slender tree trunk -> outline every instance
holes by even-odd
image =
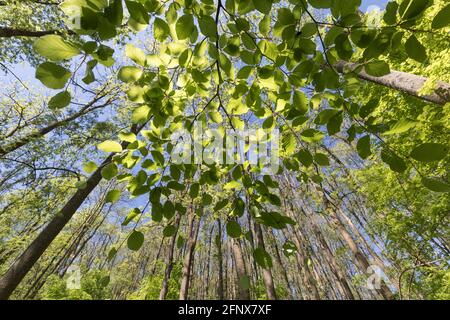
[[[356,263],[362,272],[366,273],[370,265],[368,260],[358,247],[356,243],[351,236],[337,216],[334,208],[330,208],[330,203],[324,194],[323,196],[325,205],[329,213],[329,216],[331,220],[344,240],[347,244],[354,256]],[[393,295],[391,291],[384,282],[382,282],[379,289],[376,289],[384,298],[389,300],[393,299]]]
[[[275,253],[275,257],[280,268],[280,271],[286,284],[286,285],[289,292],[288,298],[293,299],[293,289],[290,281],[289,280],[286,268],[282,260],[277,243],[275,235],[273,229],[270,234],[273,236],[272,237],[273,245]]]
[[[269,267],[265,268],[262,268],[263,280],[266,290],[267,296],[269,300],[277,300],[277,296],[276,294],[272,273]],[[254,231],[255,229],[256,242],[257,246],[262,249],[265,250],[264,238],[263,237],[262,229],[260,225],[254,221],[253,220]]]
[[[346,277],[341,268],[337,262],[321,231],[318,226],[314,224],[313,229],[315,234],[322,246],[324,250],[324,254],[327,261],[333,274],[334,274],[338,281],[338,283],[342,290],[346,295],[349,299],[354,300],[355,298],[347,281]]]
[[[194,252],[197,240],[198,232],[200,228],[200,218],[196,224],[196,213],[193,207],[189,219],[189,225],[188,229],[189,233],[189,237],[187,242],[187,246],[183,264],[181,284],[180,292],[179,296],[179,300],[187,300],[188,296],[190,277],[192,267],[194,259]]]
[[[297,248],[297,252],[296,257],[299,268],[303,275],[304,284],[308,287],[308,295],[312,297],[312,299],[319,300],[321,299],[318,288],[317,289],[316,281],[308,265],[308,260],[305,254],[307,252],[305,244],[301,240],[300,236],[297,230],[293,226],[292,231],[293,237],[291,237],[294,243]],[[287,199],[283,199],[285,203],[285,209],[289,216],[295,220],[295,215],[293,210],[293,206],[292,202]],[[288,234],[285,233],[286,238],[289,238]],[[290,208],[286,205],[289,204]]]
[[[384,271],[387,269],[385,264],[375,251],[374,251],[370,245],[366,240],[359,230],[354,224],[352,220],[346,214],[343,210],[339,208],[338,212],[343,219],[353,232],[353,233],[357,238],[360,244],[361,243],[367,249],[368,253],[372,256],[374,264]],[[391,281],[391,279],[388,280],[398,289],[398,287],[395,282],[396,281]],[[387,277],[389,276],[385,273]]]
[[[11,294],[40,257],[64,227],[93,190],[95,189],[102,179],[101,170],[112,161],[113,154],[110,154],[93,174],[89,178],[86,182],[86,187],[77,191],[68,201],[64,206],[43,229],[37,237],[25,250],[22,254],[10,267],[0,280],[0,300],[8,299]],[[131,132],[138,133],[144,126],[145,124],[139,127],[133,125]],[[124,142],[121,147],[125,148],[130,143]]]
[[[206,258],[207,259],[205,268],[206,276],[206,283],[210,284],[210,273],[211,255],[211,251],[212,241],[214,230],[214,223],[211,228],[211,229],[208,240],[208,249],[207,253]],[[209,286],[205,286],[203,287],[204,293],[203,298],[206,299],[208,298],[209,294]]]
[[[231,238],[232,249],[235,262],[236,271],[237,275],[238,299],[241,300],[250,300],[250,292],[248,287],[244,287],[242,284],[243,279],[247,278],[249,280],[246,269],[243,253],[238,239]]]
[[[219,300],[223,300],[224,298],[224,293],[223,272],[223,265],[222,244],[222,229],[221,222],[220,218],[217,218],[218,232],[216,240],[217,253],[218,273],[218,275],[217,296]]]
[[[40,31],[21,29],[18,28],[0,27],[0,38],[23,37],[41,37],[46,35],[55,34],[61,34],[63,33],[59,30],[50,30]],[[74,32],[70,30],[65,31],[70,34],[74,34]]]
[[[0,147],[0,156],[3,156],[18,149],[32,141],[41,137],[60,127],[65,125],[78,118],[96,109],[103,108],[111,103],[111,99],[101,105],[91,108],[94,104],[106,95],[102,94],[94,99],[77,112],[61,120],[54,122],[43,128],[34,131],[16,141],[7,144]]]
[[[423,100],[441,105],[443,105],[450,101],[450,84],[440,81],[437,82],[434,92],[428,95],[420,95],[419,92],[428,78],[403,72],[393,70],[387,75],[380,77],[369,76],[364,70],[357,73],[357,76],[361,79],[381,85],[391,89],[398,90]],[[334,66],[338,72],[343,73],[347,70],[354,70],[358,65],[354,63],[344,61],[340,61],[334,65]]]
[[[181,218],[180,214],[177,213],[177,215],[175,219],[174,225],[177,231],[176,232],[173,237],[170,238],[170,242],[167,255],[165,261],[166,267],[162,284],[159,297],[160,300],[165,300],[168,292],[168,285],[173,267],[173,262],[174,250],[176,242],[176,238],[179,227],[180,220]]]
[[[308,287],[307,295],[316,300],[320,300],[320,295],[318,291],[317,287],[315,283],[315,280],[309,268],[306,257],[302,253],[303,249],[300,242],[296,236],[293,239],[294,243],[298,249],[296,256],[298,266],[301,273],[302,271],[303,283]]]

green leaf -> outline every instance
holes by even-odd
[[[343,116],[342,112],[339,112],[331,118],[330,119],[327,124],[327,130],[329,135],[331,136],[337,133],[341,130],[341,126],[343,121]]]
[[[193,183],[190,188],[189,193],[190,197],[193,199],[197,197],[199,193],[200,186],[199,183]]]
[[[279,54],[276,44],[272,42],[270,42],[266,40],[262,40],[258,42],[258,47],[263,55],[267,57],[269,59],[273,61],[275,61]]]
[[[213,200],[212,196],[210,194],[204,193],[202,196],[202,204],[203,206],[207,206],[211,204]]]
[[[140,209],[136,208],[133,208],[130,212],[126,217],[122,223],[121,225],[124,226],[126,226],[133,220],[138,216],[142,213],[141,212]]]
[[[376,77],[380,77],[386,75],[390,73],[390,69],[388,64],[386,62],[377,60],[379,61],[375,61],[367,63],[364,68],[365,68],[366,73],[372,76]]]
[[[332,1],[333,0],[308,0],[309,3],[312,7],[320,9],[329,8],[331,7]],[[304,0],[300,0],[302,1]]]
[[[113,152],[117,153],[122,151],[122,147],[118,142],[110,140],[107,140],[97,145],[97,148],[102,151],[107,152]]]
[[[413,33],[408,39],[405,44],[405,48],[406,52],[410,58],[422,63],[423,62],[427,59],[427,54],[425,48],[417,39]]]
[[[296,140],[294,134],[291,132],[287,132],[283,134],[282,139],[282,149],[285,155],[288,156],[294,153],[296,146]]]
[[[128,83],[133,82],[139,80],[142,75],[143,71],[140,68],[132,66],[124,66],[126,67],[122,67],[119,71],[118,78],[124,82]]]
[[[246,275],[244,275],[239,278],[239,284],[242,289],[246,290],[250,288],[250,278]]]
[[[69,105],[71,101],[71,96],[69,92],[67,91],[62,91],[54,96],[50,99],[48,105],[50,109],[56,109],[63,108]]]
[[[83,171],[89,174],[94,172],[98,167],[96,163],[92,161],[87,161],[83,166]]]
[[[107,260],[107,261],[111,261],[116,255],[117,253],[117,249],[113,247],[113,249],[112,247],[108,253]]]
[[[217,31],[217,27],[214,19],[210,16],[201,16],[198,21],[201,32],[206,36],[212,38],[216,38]]]
[[[144,234],[138,231],[133,231],[127,240],[127,245],[130,250],[137,251],[140,249],[144,241]]]
[[[362,159],[366,159],[371,153],[370,146],[370,137],[371,136],[367,135],[358,140],[357,145],[357,150],[359,155]]]
[[[165,227],[163,231],[163,236],[166,237],[171,237],[175,235],[177,231],[176,227],[173,225],[169,225]]]
[[[75,187],[78,189],[85,189],[87,187],[87,183],[85,179],[81,179],[83,180],[80,180],[75,183]]]
[[[432,178],[428,178],[424,177],[421,181],[424,186],[433,191],[438,192],[450,192],[450,185],[440,180]]]
[[[111,180],[113,178],[118,174],[118,170],[117,166],[113,163],[111,163],[107,165],[101,170],[101,174],[103,178],[107,180]]]
[[[295,109],[300,111],[302,115],[308,111],[308,100],[304,92],[297,90],[294,92],[293,99],[293,104]]]
[[[131,119],[133,123],[143,123],[145,122],[149,119],[151,110],[150,107],[146,105],[143,105],[133,109]]]
[[[448,147],[444,145],[436,143],[425,143],[415,148],[411,151],[410,156],[417,161],[426,162],[438,161],[444,158],[448,153]]]
[[[180,234],[177,239],[177,248],[180,249],[183,247],[184,243],[184,239]]]
[[[154,38],[159,41],[162,42],[169,36],[170,32],[170,30],[168,24],[163,20],[157,17],[156,17],[154,22],[153,27]]]
[[[221,123],[223,122],[223,118],[220,112],[218,111],[212,111],[208,113],[210,114],[209,115],[212,121],[214,121],[216,123]]]
[[[268,14],[270,13],[272,5],[272,0],[252,0],[254,7],[260,12],[267,15]]]
[[[121,193],[120,190],[114,189],[116,190],[110,190],[107,194],[105,198],[105,202],[108,203],[113,203],[117,202],[120,198]]]
[[[318,130],[314,129],[305,129],[301,134],[301,139],[305,141],[310,143],[319,142],[323,139],[324,135],[324,133]]]
[[[270,30],[270,21],[271,23],[270,15],[265,15],[258,25],[258,27],[262,35],[268,35],[268,34]]]
[[[181,16],[178,20],[177,20],[175,28],[176,28],[176,33],[179,40],[183,40],[189,38],[194,31],[195,27],[194,23],[193,16],[189,14]]]
[[[309,151],[305,149],[302,149],[294,155],[305,167],[309,167],[313,162],[313,157]]]
[[[235,189],[239,189],[243,186],[237,181],[231,180],[233,181],[230,181],[223,186],[224,191],[225,190]]]
[[[431,25],[433,29],[437,29],[445,27],[450,24],[450,4],[447,5],[447,6],[442,9],[438,13],[434,18]]]
[[[330,165],[329,158],[325,154],[316,152],[314,156],[314,160],[318,165],[323,166],[328,166]]]
[[[416,17],[420,14],[428,7],[429,1],[430,0],[404,0],[401,4],[399,8],[399,12],[403,20],[408,20]]]
[[[406,163],[399,157],[397,155],[386,149],[381,150],[381,157],[382,161],[389,165],[390,169],[396,172],[400,173],[404,172],[407,168]]]
[[[393,25],[396,23],[397,19],[397,15],[398,3],[390,1],[390,2],[387,3],[383,19],[388,25]]]
[[[287,241],[283,244],[282,249],[282,250],[285,256],[288,257],[295,255],[297,251],[297,248],[294,243],[290,241]]]
[[[175,214],[175,207],[171,201],[167,200],[164,204],[164,205],[162,209],[164,217],[168,220],[170,220]]]
[[[414,127],[418,124],[418,122],[405,119],[402,119],[395,123],[388,131],[384,132],[385,135],[397,134],[405,132]]]
[[[149,22],[149,15],[147,11],[143,5],[139,3],[134,1],[126,0],[126,5],[131,17],[137,22],[140,24],[147,25]]]
[[[122,0],[112,0],[107,8],[105,8],[105,15],[109,21],[113,24],[117,26],[121,26],[123,18],[123,9]]]
[[[60,89],[64,88],[67,82],[71,76],[71,72],[68,70],[58,65],[51,62],[44,62],[37,67],[35,77],[43,83],[46,87],[53,89]]]
[[[262,125],[263,129],[268,129],[273,127],[274,121],[274,117],[272,116],[270,116],[266,118]]]
[[[89,84],[95,81],[95,75],[93,71],[93,69],[97,64],[98,63],[96,60],[92,60],[87,63],[86,68],[85,75],[82,80],[84,83]]]
[[[34,50],[42,56],[50,60],[55,61],[67,60],[81,53],[79,49],[73,45],[65,41],[61,36],[57,35],[47,35],[37,39],[33,45]]]
[[[170,181],[167,185],[168,188],[171,189],[178,191],[183,191],[184,189],[184,185],[176,181]]]
[[[315,119],[314,123],[321,125],[328,123],[328,122],[332,117],[338,113],[339,113],[339,110],[335,109],[323,109],[325,110],[321,111]]]
[[[145,66],[146,64],[146,56],[144,52],[139,48],[136,47],[131,44],[127,44],[126,47],[125,52],[127,57],[128,57],[136,63],[141,66]]]
[[[242,232],[240,225],[235,221],[229,221],[226,226],[226,230],[229,237],[230,236],[232,238],[237,238],[241,236]]]
[[[259,247],[255,249],[253,253],[253,256],[258,265],[265,269],[268,269],[272,267],[272,260],[269,254],[263,248]]]
[[[218,201],[214,207],[214,211],[217,211],[223,209],[228,203],[229,202],[228,199],[223,199],[219,201]]]
[[[283,163],[286,169],[294,171],[298,171],[299,169],[299,163],[295,158],[289,157],[285,157],[287,158],[283,159]]]
[[[121,141],[125,141],[131,143],[135,142],[136,140],[136,135],[134,133],[128,132],[120,132],[118,135],[118,136]]]

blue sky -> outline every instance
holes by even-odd
[[[374,5],[378,6],[382,9],[384,9],[388,0],[363,0],[361,5],[360,8],[361,10],[365,12],[368,7],[372,5]]]

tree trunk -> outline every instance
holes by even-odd
[[[30,142],[45,135],[58,128],[65,125],[74,120],[96,109],[102,108],[110,104],[111,100],[106,101],[104,104],[91,108],[94,104],[106,95],[102,94],[94,99],[77,112],[61,120],[54,122],[43,128],[34,131],[16,141],[12,142],[0,147],[0,156],[3,156],[7,154],[20,148]]]
[[[280,254],[276,239],[273,228],[269,234],[273,235],[272,236],[272,240],[274,248],[275,253],[275,257],[280,268],[283,278],[286,283],[287,288],[289,292],[289,297],[292,301],[293,297],[293,292],[294,292],[290,281],[289,280],[288,275]]]
[[[246,278],[249,279],[246,270],[244,258],[242,250],[240,246],[239,240],[232,238],[231,241],[233,254],[235,262],[235,265],[237,273],[238,298],[240,300],[250,300],[250,292],[248,287],[242,286],[242,280]]]
[[[110,154],[93,174],[89,178],[86,182],[86,187],[77,191],[68,201],[64,206],[43,229],[33,242],[29,245],[18,259],[10,267],[0,280],[0,300],[8,299],[11,294],[30,270],[34,264],[41,256],[64,227],[93,190],[95,189],[102,179],[101,170],[111,162],[114,154]],[[145,124],[138,128],[134,124],[131,131],[136,134],[144,127]],[[121,146],[125,149],[129,142],[123,142]]]
[[[351,300],[354,300],[355,298],[347,281],[346,277],[341,268],[337,262],[321,231],[315,223],[313,226],[313,230],[315,234],[322,246],[324,250],[324,254],[327,261],[333,274],[334,274],[338,281],[338,285],[341,287],[341,291],[345,292],[346,296]]]
[[[330,203],[324,193],[324,203],[327,209],[330,218],[333,223],[337,228],[342,237],[347,244],[354,256],[356,263],[362,272],[365,274],[370,266],[368,260],[358,247],[356,243],[351,236],[337,216],[333,208],[330,207]],[[379,289],[375,289],[386,299],[389,300],[393,299],[393,295],[391,291],[384,282],[382,282]]]
[[[23,37],[41,37],[47,35],[55,34],[59,34],[60,35],[64,33],[59,30],[51,30],[39,31],[22,29],[16,28],[18,29],[6,27],[0,27],[0,38]],[[74,32],[70,30],[65,30],[70,34],[75,34]]]
[[[180,289],[179,300],[187,300],[190,280],[190,276],[193,263],[194,259],[194,252],[197,240],[198,233],[200,228],[200,218],[196,224],[196,215],[193,207],[189,219],[189,229],[188,227],[189,237],[185,254],[182,272],[181,287]]]
[[[176,242],[176,238],[178,230],[181,217],[177,212],[177,215],[175,219],[174,225],[177,231],[175,233],[170,239],[169,250],[168,255],[167,253],[165,261],[166,267],[165,272],[161,288],[159,298],[161,300],[165,300],[168,292],[168,284],[171,274],[173,267],[173,263],[174,249]]]
[[[392,70],[389,74],[379,77],[370,76],[363,70],[357,73],[356,73],[359,78],[377,84],[384,86],[388,88],[401,91],[420,99],[441,105],[443,105],[450,101],[450,84],[440,81],[437,82],[434,92],[428,95],[420,95],[419,92],[423,85],[427,80],[428,78],[403,72]],[[359,64],[344,61],[340,61],[334,65],[334,66],[338,72],[343,73],[348,70],[354,70]]]
[[[270,269],[271,268],[262,268],[263,277],[263,281],[266,289],[267,296],[269,300],[277,300],[277,297],[274,284],[272,273]],[[262,229],[261,227],[258,223],[254,222],[253,223],[254,228],[255,232],[256,240],[257,247],[262,249],[265,250],[264,240],[263,238]]]
[[[217,295],[219,300],[223,300],[224,298],[224,294],[223,273],[223,265],[222,244],[222,231],[221,222],[220,218],[217,219],[218,229],[218,234],[216,240],[217,251],[218,267],[218,276]]]

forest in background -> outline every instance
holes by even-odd
[[[400,0],[383,3],[381,11],[364,14],[359,0],[0,0],[0,299],[294,299],[450,299],[449,165],[450,91],[450,6],[446,0]],[[280,170],[274,174],[264,174],[262,164],[173,164],[170,154],[174,146],[168,137],[182,127],[190,133],[197,122],[221,132],[246,128],[280,131]]]

